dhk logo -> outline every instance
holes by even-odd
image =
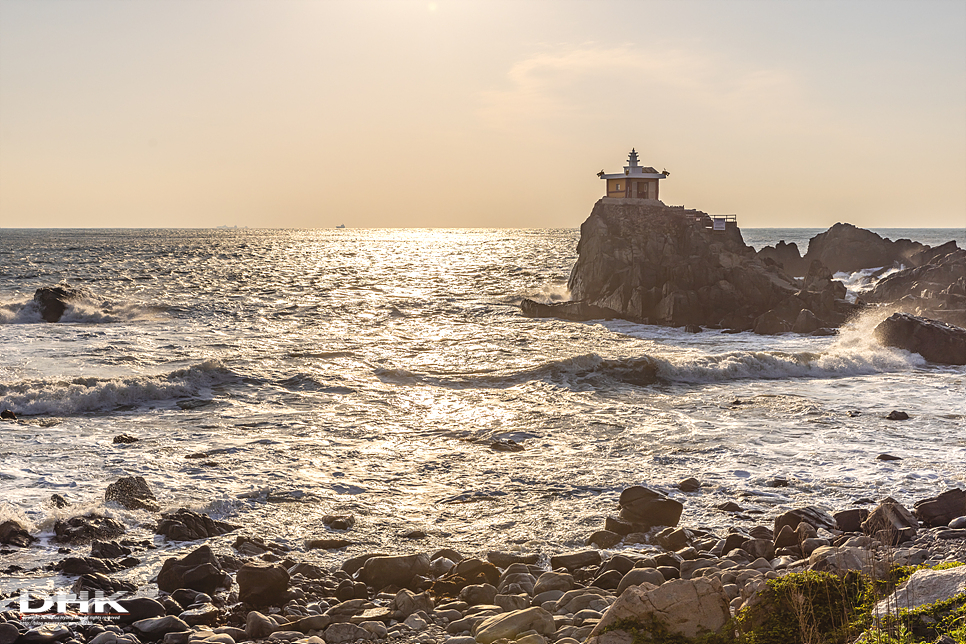
[[[29,593],[23,590],[19,598],[19,606],[11,599],[0,601],[0,610],[11,609],[17,610],[26,615],[49,615],[53,614],[62,615],[72,614],[89,615],[112,615],[129,613],[126,609],[116,602],[124,597],[124,592],[118,592],[106,597],[103,591],[95,591],[92,600],[86,590],[77,594],[60,592],[55,595],[39,593]],[[30,602],[40,600],[43,604],[38,607],[31,607]],[[56,611],[50,610],[56,608]]]

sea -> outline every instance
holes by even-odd
[[[966,487],[966,368],[926,363],[919,355],[877,344],[870,331],[890,311],[869,309],[831,337],[703,333],[617,321],[574,322],[522,317],[520,300],[565,301],[580,232],[575,229],[28,229],[0,229],[0,409],[12,409],[20,420],[0,422],[0,522],[14,518],[42,539],[29,548],[0,548],[0,591],[62,589],[73,581],[43,568],[64,556],[51,539],[54,521],[94,511],[122,521],[130,539],[151,539],[158,548],[136,553],[143,563],[115,575],[151,595],[161,560],[189,551],[199,543],[167,542],[152,532],[157,515],[104,503],[104,489],[121,476],[143,476],[166,511],[184,507],[239,525],[238,531],[210,542],[227,552],[237,535],[259,536],[292,549],[294,558],[331,567],[366,552],[405,553],[452,547],[468,555],[497,551],[551,554],[579,549],[616,509],[620,490],[635,484],[658,489],[685,503],[681,525],[724,532],[732,526],[770,525],[777,513],[810,504],[832,511],[872,505],[888,495],[907,505],[952,487]],[[43,322],[31,298],[36,288],[60,283],[86,289],[58,323]],[[337,536],[321,522],[324,515],[349,513],[357,519],[341,551],[306,550],[306,540]],[[757,248],[784,240],[804,249],[818,229],[743,229],[745,242]],[[953,239],[966,246],[965,229],[886,229],[878,234],[936,245]],[[875,283],[869,272],[839,276],[856,297]],[[700,491],[684,495],[675,485],[689,476],[702,481]],[[907,422],[884,419],[893,409],[909,413]],[[729,500],[743,508],[739,514],[715,509]],[[72,504],[60,510],[49,501],[56,493]],[[121,433],[139,439],[126,445],[112,442]],[[902,460],[878,460],[884,452]]]

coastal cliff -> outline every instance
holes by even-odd
[[[746,245],[737,226],[730,221],[723,230],[713,230],[711,216],[702,212],[645,200],[599,200],[582,226],[577,258],[568,283],[573,302],[546,306],[527,300],[521,304],[524,314],[536,317],[550,316],[577,319],[616,317],[638,322],[670,326],[702,326],[772,333],[795,330],[809,332],[840,324],[855,307],[844,301],[845,290],[820,263],[810,267],[804,282],[793,278],[774,261],[758,257],[754,249]]]

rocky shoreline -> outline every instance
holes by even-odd
[[[124,540],[124,526],[110,518],[90,514],[56,522],[53,540],[67,556],[51,568],[75,579],[70,592],[117,597],[119,621],[44,621],[44,616],[19,612],[19,593],[12,593],[0,618],[0,644],[136,644],[140,642],[232,644],[251,640],[313,644],[365,641],[463,644],[630,643],[643,632],[671,634],[683,638],[713,636],[728,642],[757,618],[769,598],[769,583],[809,570],[843,578],[855,570],[873,579],[886,579],[895,566],[934,567],[966,562],[966,491],[955,488],[906,508],[892,498],[882,499],[874,509],[850,508],[830,514],[815,506],[791,508],[777,516],[772,524],[713,531],[699,526],[678,526],[684,504],[655,490],[637,485],[623,490],[618,506],[576,552],[465,552],[450,547],[431,552],[386,553],[373,552],[345,559],[339,567],[327,568],[305,561],[308,549],[345,549],[355,518],[351,515],[326,516],[327,539],[306,540],[304,551],[273,541],[270,535],[246,535],[243,527],[185,509],[158,515],[154,540]],[[111,576],[140,563],[138,554],[168,542],[199,542],[234,533],[232,547],[215,549],[208,543],[196,543],[186,556],[165,559],[150,586],[141,588]],[[157,501],[142,477],[126,477],[109,486],[104,498],[125,507],[157,512]],[[36,538],[13,520],[0,523],[0,555],[35,546]],[[954,569],[926,573],[945,577],[944,596],[930,599],[934,602],[966,592],[966,577]],[[676,486],[685,496],[701,492],[701,482],[690,477]],[[719,511],[740,513],[738,504],[727,503]],[[88,556],[77,556],[72,550],[89,547]]]

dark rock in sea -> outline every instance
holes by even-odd
[[[903,460],[902,457],[895,456],[887,453],[880,453],[876,458],[876,460],[883,461],[898,461]]]
[[[426,575],[429,571],[430,564],[429,557],[424,553],[408,555],[384,556],[373,557],[367,560],[359,573],[359,578],[374,589],[380,589],[392,585],[400,588],[408,587],[413,578],[419,575]]]
[[[139,559],[133,558],[126,558],[120,561],[116,561],[94,557],[68,557],[55,564],[52,568],[66,575],[79,575],[99,573],[103,574],[116,572],[140,563]]]
[[[695,334],[703,332],[703,328],[701,326],[694,324],[689,324],[684,327],[685,332]]]
[[[893,241],[884,238],[873,232],[845,223],[837,223],[826,231],[811,238],[804,260],[808,265],[814,260],[819,260],[834,272],[853,272],[868,268],[886,267],[903,264],[910,265],[912,257],[927,247],[922,244],[905,239]]]
[[[729,501],[716,506],[715,505],[716,509],[728,512],[742,512],[743,510],[739,505],[733,502]]]
[[[496,551],[489,551],[487,554],[487,560],[494,565],[501,568],[506,568],[515,563],[530,564],[535,564],[538,560],[539,556],[536,554],[525,555]]]
[[[885,418],[889,420],[898,421],[908,420],[910,417],[905,411],[892,410]]]
[[[17,420],[16,414],[12,411],[8,409],[4,409],[3,411],[0,411],[0,419],[7,420]]]
[[[325,549],[330,550],[344,548],[354,544],[355,542],[346,539],[336,538],[324,538],[320,539],[315,539],[306,541],[306,549]]]
[[[810,334],[828,326],[837,326],[862,307],[845,300],[847,289],[840,281],[834,280],[831,271],[821,262],[813,261],[805,275],[802,288],[795,293],[785,298],[773,308],[755,320],[754,333],[767,335],[791,331]]]
[[[8,520],[0,523],[0,544],[21,547],[27,547],[35,540],[19,522],[12,520]]]
[[[89,294],[86,290],[63,284],[51,287],[42,287],[36,290],[33,299],[37,304],[43,319],[48,322],[54,323],[60,320],[70,301],[76,299],[87,296]]]
[[[20,633],[16,625],[8,622],[0,622],[0,644],[14,644],[20,636]]]
[[[769,480],[764,483],[765,486],[774,488],[783,487],[788,487],[789,483],[787,479],[783,477],[776,477]]]
[[[913,513],[928,527],[940,527],[949,526],[951,521],[966,514],[966,491],[959,488],[953,488],[933,497],[915,502]]]
[[[121,545],[115,541],[106,542],[100,541],[93,541],[91,544],[91,557],[103,559],[114,559],[131,555],[132,551],[130,548]]]
[[[633,524],[639,524],[649,526],[677,526],[683,511],[683,504],[666,496],[662,493],[642,486],[633,486],[623,490],[620,496],[621,518]]]
[[[73,545],[87,543],[94,540],[112,540],[124,533],[125,529],[123,525],[114,519],[91,513],[87,515],[74,517],[66,520],[59,520],[55,522],[54,529],[55,535],[54,540],[60,543],[67,543]]]
[[[114,437],[112,441],[113,444],[128,444],[138,442],[139,438],[126,434],[121,434]]]
[[[680,481],[677,485],[678,489],[679,489],[683,492],[689,493],[697,491],[701,487],[701,483],[696,478],[690,477]]]
[[[136,586],[133,583],[110,578],[101,573],[90,573],[81,575],[72,586],[71,591],[76,594],[86,591],[90,596],[94,596],[94,592],[101,591],[108,595],[119,592],[132,592],[136,590]]]
[[[351,514],[345,514],[333,515],[324,515],[321,520],[324,525],[334,530],[349,530],[355,525],[355,517]]]
[[[49,502],[52,506],[59,509],[62,509],[69,506],[70,504],[64,497],[55,493],[51,495]]]
[[[817,529],[822,528],[829,530],[836,528],[836,522],[834,518],[822,509],[814,506],[807,506],[805,507],[791,510],[782,514],[775,519],[774,532],[776,534],[780,533],[783,526],[788,525],[793,528],[797,528],[800,522],[805,522]]]
[[[958,365],[966,365],[966,329],[941,322],[903,313],[896,313],[877,325],[874,330],[874,336],[880,343],[918,353],[925,359],[936,363]]]
[[[860,532],[862,523],[868,518],[869,510],[862,508],[856,508],[834,513],[833,516],[836,522],[838,529],[844,532]]]
[[[418,529],[413,529],[400,534],[400,537],[405,539],[416,540],[423,539],[427,537],[427,533],[425,531]]]
[[[594,546],[605,549],[610,548],[618,544],[622,539],[622,535],[606,530],[599,530],[585,540],[585,545],[590,546]]]
[[[158,589],[169,593],[180,588],[189,588],[209,594],[222,587],[229,587],[231,583],[231,577],[226,574],[217,558],[209,546],[201,546],[181,559],[171,558],[165,560],[157,578]]]
[[[226,522],[211,519],[208,515],[195,512],[185,508],[181,508],[174,512],[162,514],[162,519],[157,526],[156,533],[165,536],[172,541],[187,541],[208,538],[221,535],[235,530],[239,527]]]
[[[524,298],[520,304],[523,315],[534,318],[557,318],[575,321],[583,321],[599,319],[607,320],[622,317],[618,312],[608,308],[598,306],[584,302],[576,301],[545,304]]]
[[[286,569],[275,564],[247,563],[236,573],[236,578],[239,588],[239,601],[245,602],[254,606],[281,605],[286,601],[286,593],[289,581],[289,575]]]
[[[154,512],[160,511],[160,507],[156,498],[148,486],[144,478],[140,476],[121,477],[114,483],[109,485],[104,496],[106,502],[115,502],[124,507],[133,510],[142,509]]]
[[[953,241],[924,251],[912,257],[913,267],[899,271],[880,280],[872,291],[864,295],[867,301],[881,303],[902,302],[907,311],[960,326],[966,326],[966,250],[959,249]]]
[[[498,439],[490,443],[490,449],[501,452],[517,452],[524,451],[524,447],[512,439]]]

